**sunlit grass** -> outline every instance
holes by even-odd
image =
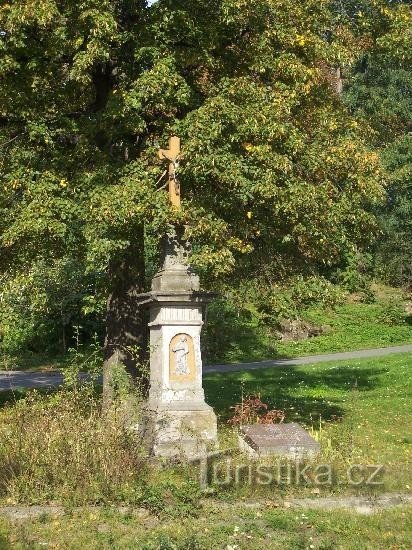
[[[63,517],[43,516],[38,519],[14,523],[0,518],[0,548],[39,548],[45,546],[53,548],[76,549],[117,549],[140,548],[147,550],[173,549],[186,550],[192,549],[261,550],[262,546],[270,549],[383,548],[409,548],[412,543],[410,525],[411,509],[407,507],[393,510],[386,510],[367,516],[344,510],[326,511],[289,510],[272,508],[262,509],[250,509],[234,505],[229,508],[215,504],[206,506],[201,517],[195,519],[183,518],[176,520],[160,521],[153,516],[143,514],[138,510],[84,509],[67,513]]]
[[[205,382],[207,399],[219,414],[223,425],[230,414],[230,407],[241,400],[242,395],[259,393],[263,401],[268,403],[269,407],[284,410],[286,414],[286,421],[296,421],[308,428],[322,444],[322,452],[318,462],[332,461],[342,468],[347,464],[384,464],[386,472],[384,477],[385,483],[381,490],[408,490],[410,481],[409,466],[412,455],[412,427],[410,415],[411,406],[412,354],[400,354],[377,359],[367,359],[345,362],[339,362],[297,367],[287,367],[207,375]]]

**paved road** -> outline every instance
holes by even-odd
[[[49,388],[62,385],[63,381],[63,376],[58,372],[43,372],[45,373],[38,372],[16,371],[0,371],[0,391],[10,390],[14,390],[18,388]],[[81,373],[80,378],[85,378],[88,376]]]
[[[289,359],[280,359],[249,363],[239,363],[227,365],[213,365],[204,367],[204,373],[223,372],[228,372],[246,370],[251,370],[278,367],[305,365],[333,361],[349,360],[367,358],[380,357],[396,353],[412,353],[412,344],[405,345],[348,352],[308,356],[299,358]]]
[[[251,363],[239,363],[227,365],[210,365],[204,367],[204,373],[222,373],[235,371],[263,369],[276,367],[295,366],[334,361],[340,361],[367,358],[381,357],[396,353],[412,353],[412,344],[408,345],[396,346],[391,347],[348,352],[309,356],[300,358],[270,360]],[[58,386],[62,384],[63,379],[61,374],[53,372],[51,373],[41,373],[18,371],[0,371],[0,391],[15,389],[20,387],[29,388],[41,388]]]

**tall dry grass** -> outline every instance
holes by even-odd
[[[86,387],[60,391],[50,396],[45,396],[33,391],[26,398],[5,407],[0,413],[0,498],[9,502],[24,502],[35,503],[55,500],[75,502],[101,502],[134,498],[132,493],[137,492],[135,499],[139,500],[139,490],[146,475],[148,462],[143,453],[136,432],[124,426],[122,417],[115,408],[110,415],[101,416],[100,397],[96,396],[90,385]]]

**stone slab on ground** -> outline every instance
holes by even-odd
[[[249,456],[267,456],[276,455],[294,458],[312,457],[317,455],[320,451],[320,445],[309,433],[296,423],[287,423],[285,424],[256,424],[244,426],[240,429],[239,442],[240,451],[246,452]]]

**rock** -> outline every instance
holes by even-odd
[[[330,329],[326,326],[319,326],[313,325],[305,321],[301,320],[285,320],[281,322],[281,330],[279,334],[281,341],[293,341],[304,340],[312,337],[321,335],[325,333]]]
[[[241,427],[239,438],[240,450],[247,453],[251,457],[276,455],[297,458],[312,457],[317,455],[320,451],[320,445],[309,433],[296,423],[289,423],[285,424],[255,424]]]

